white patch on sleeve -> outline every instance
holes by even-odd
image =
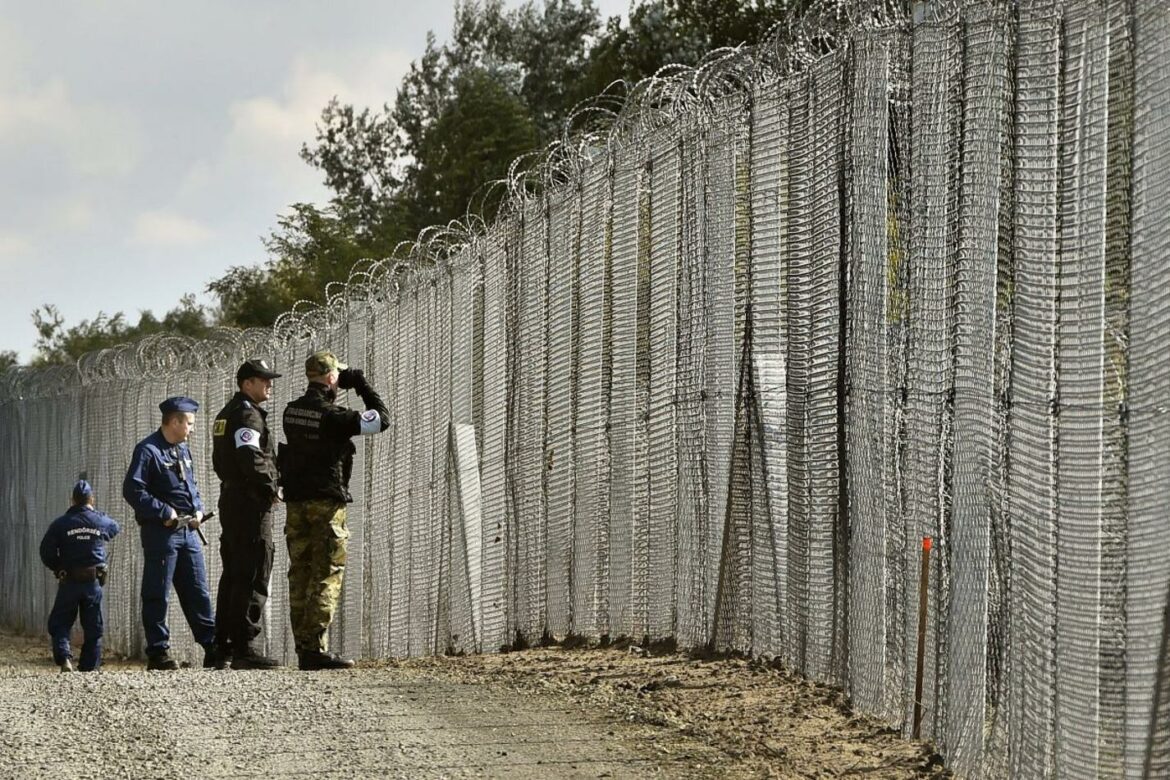
[[[253,429],[242,427],[235,432],[234,439],[237,448],[244,447],[252,447],[256,449],[260,449],[260,432]]]
[[[377,411],[372,409],[364,412],[361,415],[360,431],[361,435],[370,435],[380,433],[382,429],[380,416]]]

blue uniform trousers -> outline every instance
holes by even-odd
[[[48,625],[54,662],[59,665],[73,657],[70,645],[70,635],[79,611],[84,637],[79,664],[79,671],[92,671],[100,665],[103,628],[102,605],[102,587],[97,581],[79,582],[67,579],[59,584],[57,594],[48,619]]]
[[[182,609],[196,641],[207,649],[214,645],[215,625],[204,561],[202,544],[195,532],[185,528],[176,530],[164,527],[157,523],[146,522],[140,528],[144,559],[141,593],[143,626],[145,630],[147,655],[155,655],[169,649],[169,632],[166,622],[169,591],[172,583],[178,596]]]

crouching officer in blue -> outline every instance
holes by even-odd
[[[389,412],[383,399],[371,388],[361,370],[348,368],[331,352],[323,351],[312,354],[305,363],[309,384],[305,394],[288,405],[283,414],[283,428],[288,440],[281,450],[280,476],[287,508],[285,532],[289,555],[289,597],[291,625],[301,670],[337,669],[353,666],[353,661],[326,652],[325,637],[341,594],[347,551],[346,505],[353,500],[348,489],[355,450],[351,437],[377,434],[389,428]],[[363,413],[335,404],[338,388],[354,390],[367,408]]]
[[[261,632],[261,620],[268,595],[274,552],[271,511],[278,500],[278,475],[275,459],[275,446],[267,425],[267,411],[260,406],[271,396],[273,380],[280,377],[264,360],[254,359],[241,364],[236,374],[238,391],[216,417],[213,428],[213,467],[222,484],[218,507],[222,530],[220,548],[223,565],[216,605],[216,638],[219,655],[217,667],[224,668],[229,659],[233,669],[270,669],[280,665],[276,660],[263,655],[255,643]]]
[[[105,543],[118,535],[119,526],[113,519],[95,510],[92,488],[86,480],[79,480],[72,490],[72,506],[65,514],[52,522],[41,542],[40,557],[44,564],[56,574],[59,582],[56,598],[48,619],[54,662],[65,672],[74,672],[69,637],[78,612],[84,633],[84,640],[78,669],[83,672],[96,670],[100,666],[103,630],[102,601],[106,562]]]
[[[172,582],[195,640],[205,649],[204,667],[215,666],[215,627],[201,541],[197,534],[204,508],[195,479],[190,452],[186,442],[193,428],[197,402],[187,397],[171,397],[161,403],[162,423],[160,428],[136,445],[123,485],[123,496],[133,509],[139,526],[144,558],[141,592],[143,621],[149,670],[174,670],[179,666],[169,653],[169,632],[166,621],[169,590]]]

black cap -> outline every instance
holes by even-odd
[[[246,379],[256,377],[268,379],[280,378],[281,374],[274,372],[266,361],[262,359],[250,359],[242,364],[237,371],[236,378],[239,383]]]

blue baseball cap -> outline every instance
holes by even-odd
[[[199,408],[199,403],[188,397],[177,396],[168,398],[159,404],[160,411],[164,414],[168,414],[173,412],[196,413]]]
[[[75,484],[72,490],[72,497],[74,501],[79,503],[87,500],[93,493],[92,487],[88,481],[84,479],[80,479]]]

